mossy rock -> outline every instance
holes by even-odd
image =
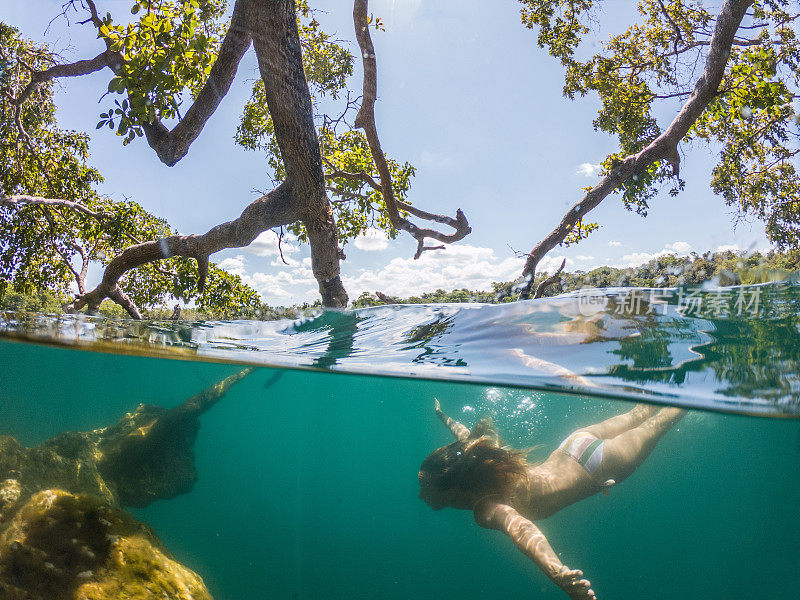
[[[151,531],[126,513],[95,497],[71,494],[58,489],[49,489],[34,494],[17,512],[0,536],[0,597],[12,600],[157,600],[211,600],[211,596],[199,576],[175,561]]]
[[[202,580],[198,575],[171,559],[164,553],[155,548],[149,540],[141,536],[120,537],[112,547],[109,559],[104,568],[98,575],[96,580],[85,583],[78,588],[74,596],[75,600],[144,600],[168,598],[172,600],[203,600],[211,597]]]
[[[14,514],[22,496],[22,489],[18,480],[10,478],[0,482],[0,528],[2,528],[3,524],[10,516]]]
[[[101,476],[115,492],[120,504],[125,506],[144,507],[159,499],[169,499],[190,492],[197,479],[193,449],[200,427],[200,422],[196,414],[178,409],[168,410],[157,406],[142,404],[132,413],[128,413],[114,425],[101,430],[96,455],[96,467]]]

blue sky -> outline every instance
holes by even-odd
[[[347,245],[342,277],[352,299],[365,290],[405,296],[439,288],[489,288],[492,281],[511,280],[520,274],[522,262],[513,251],[527,251],[557,224],[567,207],[580,198],[580,188],[598,181],[592,167],[616,149],[614,140],[591,127],[599,103],[592,97],[570,102],[561,96],[563,72],[557,62],[536,46],[536,33],[521,26],[517,0],[437,0],[372,0],[369,10],[385,20],[386,32],[373,32],[379,71],[379,96],[376,118],[384,151],[397,160],[407,160],[418,167],[409,198],[415,205],[438,213],[463,208],[474,230],[463,242],[413,261],[415,241],[405,234],[390,242],[375,234]],[[93,129],[104,106],[97,103],[108,82],[110,72],[59,82],[57,100],[61,127],[90,131],[92,162],[106,178],[100,191],[115,198],[129,197],[185,233],[201,233],[220,222],[233,218],[262,191],[272,187],[263,155],[242,150],[232,141],[241,110],[258,75],[252,49],[240,66],[235,85],[186,157],[175,167],[165,167],[142,139],[125,148],[112,131]],[[759,222],[734,224],[735,212],[710,192],[708,184],[717,150],[700,144],[684,149],[682,169],[687,189],[675,199],[665,193],[653,201],[646,220],[624,209],[618,197],[610,197],[590,215],[602,228],[578,246],[554,249],[539,268],[546,269],[567,258],[569,271],[603,265],[639,264],[659,253],[715,250],[721,247],[760,249],[769,247]],[[268,231],[249,247],[220,253],[211,257],[255,286],[271,305],[317,300],[316,284],[309,268],[308,249],[291,242],[283,247],[290,267],[278,261],[276,236]],[[61,0],[0,0],[0,17],[36,40],[47,41],[68,60],[93,57],[103,49],[90,28],[57,20],[46,37],[44,31],[51,18],[60,12]],[[355,52],[350,2],[311,2],[324,11],[317,19]],[[625,26],[633,16],[631,2],[608,0],[599,14],[598,40]],[[129,14],[130,0],[98,0],[98,7],[122,20]],[[662,125],[676,113],[676,104],[661,108]],[[356,90],[361,83],[358,71],[351,82]]]

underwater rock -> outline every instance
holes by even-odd
[[[20,484],[22,500],[43,489],[52,488],[99,497],[112,505],[143,507],[158,499],[169,499],[191,490],[197,478],[193,448],[200,426],[198,415],[141,404],[134,413],[129,413],[113,426],[89,432],[63,432],[32,448],[25,448],[10,436],[0,436],[0,478],[12,477]]]
[[[99,440],[97,444],[97,467],[102,476],[115,490],[120,503],[125,506],[144,507],[158,499],[169,499],[190,491],[197,479],[193,449],[200,427],[199,417],[218,402],[226,394],[230,387],[252,372],[253,368],[245,368],[210,387],[176,407],[168,410],[162,407],[142,404],[132,413],[126,414],[117,424],[99,431]]]
[[[35,493],[43,489],[54,488],[97,496],[112,504],[118,504],[117,496],[100,475],[96,462],[96,447],[98,440],[96,432],[64,432],[33,448],[26,448],[11,436],[0,436],[0,481],[6,478],[13,479],[19,487],[18,501],[23,502]],[[7,518],[0,500],[0,523]]]
[[[26,448],[11,436],[0,435],[0,600],[212,600],[200,576],[176,562],[146,526],[122,511],[121,506],[145,506],[157,499],[168,499],[191,490],[196,478],[193,446],[200,428],[199,416],[219,401],[232,385],[253,371],[248,367],[210,387],[172,410],[143,404],[110,427],[86,432],[63,432],[35,447]]]
[[[16,479],[6,479],[0,483],[0,525],[6,520],[7,516],[13,514],[16,508],[19,499],[21,495],[21,486]]]
[[[19,469],[21,484],[31,494],[47,488],[63,489],[75,493],[80,493],[99,497],[111,504],[118,504],[118,498],[113,489],[100,473],[96,462],[98,438],[97,432],[63,432],[32,448],[26,450],[24,463]]]
[[[51,488],[98,497],[112,505],[143,507],[158,499],[169,499],[190,491],[197,479],[193,449],[200,427],[199,417],[225,396],[231,386],[252,372],[253,368],[245,368],[210,387],[173,409],[143,404],[111,426],[87,432],[63,432],[32,448],[26,448],[12,437],[0,435],[0,480],[14,478],[21,487],[20,497],[25,500],[38,491]]]
[[[98,445],[98,457],[97,466],[104,479],[113,486],[121,504],[126,506],[143,507],[158,499],[169,499],[190,491],[197,479],[193,447],[200,428],[200,422],[196,414],[165,410],[162,406],[140,405],[134,413],[129,413],[115,425],[104,430]]]
[[[144,600],[168,598],[172,600],[211,600],[211,596],[200,577],[174,560],[150,530],[119,509],[107,505],[103,500],[84,495],[76,495],[56,489],[47,489],[34,494],[17,512],[0,536],[0,597],[10,600],[110,600],[125,598]]]

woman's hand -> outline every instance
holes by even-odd
[[[589,581],[583,578],[583,572],[579,570],[574,570],[570,569],[566,566],[562,565],[558,573],[553,577],[553,581],[567,593],[572,598],[576,600],[595,600],[596,597]]]
[[[521,515],[510,505],[491,501],[487,503],[478,503],[475,508],[475,519],[482,527],[499,530],[505,533],[514,541],[515,545],[541,569],[553,582],[564,590],[573,600],[595,600],[596,596],[589,581],[583,578],[583,571],[570,569],[563,565],[544,535],[535,524]]]

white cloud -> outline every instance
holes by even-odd
[[[246,269],[245,271],[246,260],[244,256],[240,254],[234,257],[225,259],[218,263],[217,264],[218,267],[233,274],[241,276],[246,276]]]
[[[623,267],[636,267],[656,258],[667,255],[687,255],[691,249],[691,245],[686,242],[678,241],[670,244],[666,244],[662,250],[652,253],[642,252],[638,252],[624,255],[617,263],[610,266]]]
[[[613,240],[608,242],[608,246],[614,247],[618,247],[622,245],[623,244],[619,241],[613,241]]]
[[[583,262],[594,260],[595,257],[590,255],[576,255],[575,258],[577,260]]]
[[[727,251],[740,252],[743,250],[736,244],[729,244],[727,245],[720,245],[716,247],[715,252],[723,252]]]
[[[248,273],[247,268],[248,261],[244,255],[239,254],[234,257],[226,258],[218,263],[219,267],[233,274],[240,276],[244,282],[258,291],[263,299],[269,304],[286,303],[291,304],[297,301],[299,296],[308,296],[307,290],[316,291],[316,281],[310,266],[310,258],[306,258],[301,261],[291,260],[292,265],[288,267],[279,262],[274,262],[270,264],[277,264],[283,268],[274,274],[261,272]]]
[[[260,256],[275,256],[280,254],[278,240],[278,236],[272,229],[259,234],[257,238],[247,247],[247,251]],[[283,237],[280,247],[284,255],[291,254],[300,250],[297,244],[297,239],[293,234],[286,233]]]
[[[599,164],[586,163],[582,163],[577,167],[576,174],[589,178],[598,176],[602,168]]]
[[[679,253],[688,253],[692,248],[690,244],[684,241],[677,241],[673,243],[665,245],[665,249],[669,249]]]
[[[449,246],[444,250],[425,252],[417,261],[410,257],[393,259],[385,266],[377,270],[361,269],[355,274],[345,274],[342,281],[353,299],[365,291],[380,291],[389,295],[405,297],[439,289],[449,290],[463,288],[474,290],[489,290],[494,281],[508,281],[519,276],[524,262],[522,258],[510,257],[503,259],[495,255],[493,249],[461,244]],[[540,270],[556,269],[564,257],[546,257],[540,264]]]
[[[547,272],[552,273],[559,268],[564,260],[566,259],[566,263],[565,270],[569,270],[574,264],[573,259],[562,256],[547,256],[538,263],[536,270],[537,273]],[[508,279],[516,279],[520,274],[515,274],[514,276]]]
[[[364,251],[379,251],[387,249],[389,245],[388,238],[383,231],[373,228],[368,228],[365,234],[357,236],[353,242],[356,247],[357,248]]]
[[[282,302],[288,299],[292,303],[297,302],[298,290],[289,290],[288,287],[299,286],[306,287],[316,282],[310,269],[301,268],[291,270],[287,269],[274,274],[259,272],[254,273],[250,279],[254,288],[258,290],[261,295],[268,303],[273,304],[277,301]]]
[[[638,266],[664,254],[671,254],[671,252],[662,252],[660,253],[650,253],[642,252],[627,254],[622,257],[619,262],[611,266],[620,267],[633,267]]]

